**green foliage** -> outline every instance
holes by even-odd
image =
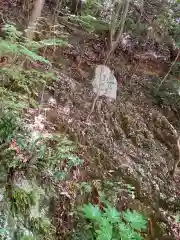
[[[173,65],[170,75],[171,73],[171,78],[175,77],[179,78],[180,72],[180,63],[178,62],[176,62],[174,66]]]
[[[36,238],[34,237],[28,236],[24,236],[19,240],[36,240]]]
[[[147,221],[142,217],[142,215],[135,211],[131,212],[133,211],[128,210],[125,212],[123,212],[123,217],[126,222],[128,222],[133,229],[140,231],[143,229],[147,229],[146,228]]]
[[[133,37],[139,38],[141,35],[141,37],[145,37],[147,34],[147,26],[143,23],[139,22],[137,23],[134,19],[130,18],[129,17],[126,21],[124,28],[125,33],[126,32],[128,32],[129,35]]]
[[[2,103],[4,106],[4,108],[15,111],[27,107],[28,103],[35,105],[33,98],[37,95],[39,90],[42,85],[48,85],[51,81],[56,79],[53,73],[32,69],[30,70],[24,69],[24,65],[28,60],[28,59],[38,65],[37,62],[49,63],[45,58],[39,55],[34,51],[38,49],[31,50],[26,47],[26,43],[31,41],[27,39],[22,37],[22,33],[21,33],[12,25],[4,25],[3,30],[5,33],[6,38],[4,39],[0,38],[0,55],[5,56],[9,58],[13,57],[11,65],[7,64],[7,67],[6,65],[0,69],[0,77],[2,83],[0,87],[0,93],[2,97]],[[39,48],[41,46],[50,45],[50,41],[46,40],[44,41],[46,42],[38,43]],[[60,44],[61,40],[56,40],[57,43]],[[21,58],[24,56],[24,59]]]
[[[12,189],[11,204],[11,210],[12,214],[29,214],[32,206],[35,205],[35,193],[33,191],[29,192],[27,192],[24,190],[17,187],[15,187]]]
[[[19,122],[20,120],[17,115],[16,115],[11,112],[4,112],[0,119],[0,143],[8,141],[13,137],[16,131],[19,126]]]
[[[76,22],[83,28],[89,32],[94,33],[92,32],[97,33],[99,33],[103,31],[107,31],[109,28],[109,27],[108,23],[105,22],[99,19],[95,19],[97,18],[90,16],[92,15],[89,15],[85,16],[70,16],[70,19],[75,22]]]
[[[22,32],[18,31],[16,27],[13,25],[9,24],[5,24],[2,28],[2,31],[6,34],[6,38],[12,40],[12,41],[17,40],[21,37],[22,37]]]
[[[96,221],[100,222],[102,217],[102,214],[98,206],[94,206],[90,203],[88,205],[84,205],[82,208],[82,211],[84,215],[84,217],[93,221]]]
[[[36,96],[39,90],[40,86],[41,86],[50,80],[55,79],[55,76],[51,73],[45,73],[35,70],[30,70],[32,71],[26,70],[25,70],[21,67],[13,66],[10,68],[5,67],[0,69],[0,74],[1,72],[4,76],[6,80],[4,84],[4,87],[8,88],[8,91],[17,92],[21,93],[22,94],[27,94],[30,96]]]
[[[176,222],[179,223],[180,223],[180,216],[178,214],[176,217]]]
[[[39,158],[38,165],[42,167],[47,168],[51,171],[56,180],[61,180],[65,179],[66,176],[73,166],[78,166],[82,164],[83,162],[77,155],[72,152],[75,150],[75,145],[65,137],[61,136],[58,137],[53,135],[48,138],[42,143],[45,146],[44,151],[43,158]],[[62,168],[60,167],[66,163],[66,172],[64,172]],[[42,152],[42,148],[36,151],[40,152],[38,153]]]
[[[49,64],[49,61],[45,59],[45,58],[41,56],[36,54],[35,52],[31,51],[19,43],[11,43],[11,41],[9,40],[2,40],[1,38],[0,45],[0,55],[5,55],[12,54],[17,56],[24,56],[28,58],[29,60],[38,61],[48,64]]]
[[[69,43],[65,40],[53,38],[54,39],[45,39],[38,42],[32,41],[30,41],[26,40],[26,44],[25,42],[26,47],[31,48],[31,50],[36,51],[41,48],[47,47],[50,46],[67,46],[68,44]]]
[[[37,218],[31,218],[30,223],[30,228],[34,235],[37,236],[44,236],[43,240],[44,239],[49,239],[47,238],[51,239],[52,234],[54,230],[49,220],[50,219],[48,219],[44,217],[42,217]]]
[[[5,111],[11,112],[9,111],[11,111],[16,114],[20,112],[22,109],[27,107],[26,99],[25,97],[20,95],[16,92],[14,92],[9,89],[4,87],[0,87],[0,93],[2,97],[1,102],[1,108]]]
[[[100,17],[100,11],[102,7],[101,2],[102,1],[97,0],[99,1],[91,0],[87,0],[84,7],[82,11],[82,14],[85,16],[90,15],[96,17]]]
[[[32,41],[24,37],[22,37],[22,32],[18,31],[15,26],[7,24],[5,24],[2,29],[5,33],[6,39],[1,39],[0,44],[0,55],[6,55],[8,54],[13,55],[11,54],[16,55],[16,57],[20,56],[24,56],[25,57],[31,61],[38,61],[47,64],[51,64],[48,60],[41,56],[36,53],[38,49],[50,46],[57,46],[68,45],[67,41],[60,39],[54,39],[56,38],[50,39],[46,39],[38,42]]]
[[[30,99],[34,99],[42,85],[48,88],[50,83],[56,79],[55,75],[51,72],[44,71],[42,63],[51,65],[48,60],[36,53],[37,50],[44,47],[67,45],[67,42],[60,39],[46,39],[36,43],[25,38],[22,33],[17,30],[13,25],[4,25],[3,30],[5,33],[5,38],[0,38],[0,55],[7,57],[7,63],[6,60],[0,70],[1,86],[0,85],[1,105],[0,132],[0,144],[1,176],[10,178],[9,173],[13,170],[16,174],[20,171],[29,176],[40,179],[42,172],[52,172],[48,179],[64,180],[72,167],[83,163],[74,153],[75,147],[69,140],[61,136],[59,137],[52,136],[46,137],[40,134],[37,138],[32,140],[32,134],[27,127],[27,119],[22,119],[22,114],[29,106]],[[15,186],[13,181],[7,183],[12,185],[9,193],[9,187],[7,190],[10,200],[7,204],[6,215],[11,214],[10,221],[5,219],[5,224],[1,226],[0,236],[4,236],[9,234],[8,230],[9,224],[13,223],[12,235],[12,239],[22,239],[26,240],[41,239],[51,239],[54,230],[49,220],[42,214],[36,215],[40,206],[38,206],[37,191],[31,190],[27,192],[25,189]],[[67,165],[67,170],[65,173],[62,163]],[[24,231],[30,229],[32,232]]]
[[[91,222],[91,227],[92,235],[96,237],[93,239],[102,240],[111,240],[113,239],[130,240],[134,239],[139,240],[143,239],[140,234],[142,230],[143,231],[146,230],[147,226],[147,222],[139,212],[133,211],[128,210],[121,213],[117,211],[114,207],[112,207],[109,205],[102,210],[100,210],[100,209],[97,205],[95,206],[89,203],[90,204],[84,205],[81,209],[82,214],[83,212],[83,217]]]
[[[148,83],[148,90],[151,95],[152,95],[154,103],[161,107],[170,107],[173,111],[178,113],[180,108],[180,92],[179,94],[180,85],[179,81],[175,79],[171,78],[164,81],[160,87],[161,81],[162,80],[155,78],[151,79],[151,82]]]
[[[92,187],[89,183],[85,182],[81,182],[79,186],[82,194],[85,193],[91,193],[92,191]]]
[[[7,25],[4,25],[2,29],[5,33],[6,35],[6,39],[1,39],[0,44],[0,55],[12,54],[18,56],[24,56],[30,60],[33,61],[39,61],[43,63],[50,64],[50,62],[46,59],[35,52],[36,51],[40,48],[42,48],[47,46],[64,45],[68,45],[66,44],[68,43],[63,40],[59,39],[49,39],[43,40],[35,44],[35,42],[22,37],[22,33],[21,32],[17,30],[15,26],[6,24]],[[27,49],[30,48],[32,49]]]
[[[3,240],[10,239],[9,236],[9,232],[5,229],[1,229],[0,232],[0,238]]]

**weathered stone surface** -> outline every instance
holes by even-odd
[[[94,77],[92,84],[94,93],[98,94],[100,96],[104,95],[111,99],[116,99],[117,91],[117,83],[116,79],[111,70],[107,66],[103,65],[98,65],[95,70],[95,74]]]

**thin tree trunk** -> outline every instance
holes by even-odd
[[[45,0],[36,0],[34,4],[34,6],[31,17],[30,18],[29,24],[27,29],[26,33],[27,39],[28,37],[31,41],[32,40],[34,36],[34,32],[36,27],[36,24],[38,19],[41,15],[42,10],[44,6]]]
[[[115,40],[112,44],[110,51],[108,53],[104,63],[107,63],[108,60],[111,55],[115,50],[122,35],[124,29],[124,25],[126,20],[127,15],[130,3],[131,0],[126,0],[126,2],[124,4],[123,13],[122,17],[119,31]]]
[[[57,19],[58,14],[59,16],[59,11],[61,7],[62,3],[62,0],[57,0],[56,6],[54,12],[52,22],[52,24],[55,24]]]
[[[157,93],[158,92],[163,83],[168,77],[172,69],[176,63],[178,59],[180,56],[180,49],[174,61],[170,67],[167,73],[163,79],[161,81],[157,89]]]
[[[110,48],[112,47],[114,38],[116,32],[116,28],[119,15],[120,15],[120,11],[122,6],[122,2],[120,0],[118,3],[117,9],[115,15],[111,21],[110,28],[109,33],[110,31]],[[114,9],[116,6],[116,1],[114,4]]]

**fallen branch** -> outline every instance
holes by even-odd
[[[174,178],[176,171],[178,167],[178,165],[180,162],[180,136],[177,140],[177,145],[179,154],[178,159],[174,159],[173,168],[171,172],[170,173],[172,176]]]
[[[165,80],[166,80],[170,73],[173,67],[176,63],[180,55],[180,51],[179,51],[174,61],[168,71],[164,78],[162,79],[157,89],[157,93],[158,92],[161,86]]]
[[[96,95],[96,97],[95,97],[93,102],[92,105],[91,109],[86,119],[86,121],[87,123],[91,115],[94,111],[95,106],[99,96],[99,90],[98,93]]]

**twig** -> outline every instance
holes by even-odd
[[[96,95],[96,97],[95,97],[93,102],[92,105],[91,109],[86,119],[86,123],[88,121],[90,117],[93,112],[97,101],[99,96],[99,89],[98,92]]]
[[[56,23],[58,12],[62,4],[62,0],[58,0],[54,11],[53,16],[52,22],[55,23]],[[57,14],[57,15],[56,16],[56,14]]]
[[[40,115],[41,111],[41,106],[43,102],[44,98],[44,95],[47,84],[47,82],[44,82],[42,89],[42,91],[40,103],[38,111],[38,115]],[[43,57],[44,57],[47,50],[47,46],[46,46],[43,52]]]
[[[178,165],[180,161],[180,136],[177,140],[178,154],[179,154],[178,159],[174,159],[173,168],[171,172],[170,173],[172,176],[174,178],[176,170],[177,170]]]
[[[173,67],[176,63],[180,55],[180,51],[179,51],[174,61],[168,71],[164,78],[162,79],[157,89],[157,91],[158,91],[165,80],[166,80],[170,73]]]
[[[99,82],[98,90],[95,97],[93,102],[92,105],[91,109],[86,119],[86,123],[88,121],[90,117],[93,112],[97,101],[99,96],[100,96],[100,92],[101,82]],[[101,68],[100,77],[99,75],[100,79],[102,79],[102,72],[103,72]],[[96,71],[95,73],[95,78],[96,76]]]
[[[110,25],[110,47],[112,47],[113,43],[113,38],[115,34],[116,30],[116,27],[119,15],[122,5],[123,4],[119,3],[117,9],[115,13],[114,19],[112,21]],[[117,3],[114,3],[114,7],[115,9],[115,4]]]
[[[135,67],[133,73],[132,71],[130,78],[129,83],[131,86],[131,82],[133,77],[136,73],[140,65],[140,60],[139,60]]]

